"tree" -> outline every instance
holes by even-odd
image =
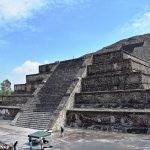
[[[11,93],[11,82],[7,79],[5,80],[1,83],[1,94],[4,95],[10,95]]]

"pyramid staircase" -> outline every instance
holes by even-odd
[[[78,58],[80,59],[74,59],[72,60],[59,62],[59,63],[55,69],[47,79],[42,86],[38,89],[34,90],[34,96],[31,101],[26,104],[23,108],[21,114],[18,118],[16,122],[16,126],[20,126],[22,127],[36,129],[41,130],[46,129],[49,124],[49,128],[51,128],[51,124],[52,126],[54,120],[53,119],[55,112],[60,104],[62,99],[65,95],[71,84],[76,81],[77,77],[76,76],[80,69],[83,63],[83,58]],[[32,85],[31,82],[31,77],[30,79],[30,83],[33,87],[35,84]],[[25,91],[21,90],[20,90],[21,93]],[[42,72],[45,69],[41,69]],[[27,87],[25,93],[27,90],[28,92]],[[15,89],[19,89],[18,87]],[[27,85],[28,84],[24,85],[27,86]]]
[[[66,125],[70,127],[77,128],[93,129],[97,130],[108,131],[113,131],[133,133],[149,133],[150,125],[150,65],[149,63],[126,52],[120,50],[111,52],[97,54],[93,55],[92,65],[87,66],[87,76],[82,79],[81,86],[81,91],[75,95],[74,104],[73,108],[67,111],[67,116]]]

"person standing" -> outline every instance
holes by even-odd
[[[41,150],[43,150],[43,138],[41,136],[40,140]]]
[[[32,139],[29,135],[29,142],[30,150],[32,150]]]
[[[16,150],[16,147],[18,143],[18,141],[16,141],[13,146],[14,150]]]
[[[64,135],[64,129],[61,125],[60,129],[61,133],[61,137],[65,136]]]

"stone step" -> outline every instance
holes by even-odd
[[[23,111],[23,114],[33,114],[33,112],[33,108],[31,109],[27,110],[29,109]],[[43,112],[44,113],[37,113],[39,112],[35,113],[34,114],[40,115],[41,114],[42,115],[51,114],[51,112],[47,113]]]
[[[47,112],[51,111],[53,114],[54,111],[52,109],[57,109],[55,108],[48,109],[50,108],[45,108],[47,109],[35,109],[32,111],[37,112]]]
[[[33,109],[32,112],[24,112],[23,115],[28,115],[41,116],[47,116],[53,114],[50,112],[33,112]]]
[[[42,120],[49,119],[51,117],[49,116],[23,116],[18,119],[20,120],[27,120],[25,119],[32,120],[38,120],[38,119]]]
[[[135,61],[131,59],[125,59],[119,62],[111,62],[102,64],[98,64],[90,65],[87,67],[87,76],[96,76],[104,74],[103,76],[105,75],[109,75],[125,73],[131,72],[140,71],[145,74],[150,74],[150,66],[149,66],[146,64],[140,63]]]
[[[17,125],[22,124],[27,125],[28,124],[35,125],[44,124],[42,125],[48,124],[49,120],[40,120],[42,121],[36,120],[28,120],[30,121],[21,120],[21,123],[17,123]]]
[[[82,79],[81,88],[81,92],[99,91],[110,90],[114,90],[137,89],[150,88],[150,76],[148,75],[143,74],[140,72],[132,72],[134,73],[122,74],[115,75],[100,77],[87,77]]]
[[[39,121],[39,119],[42,121],[46,120],[45,121],[50,119],[51,117],[50,116],[45,118],[43,117],[44,118],[40,117],[42,118],[38,117],[40,118],[35,118],[31,117],[33,118],[29,117],[19,118],[19,121],[23,121],[28,122],[30,120],[31,122],[31,120],[34,121]],[[28,120],[28,121],[26,120],[27,118]]]
[[[38,123],[44,124],[48,124],[49,120],[48,118],[47,120],[43,121],[45,120],[40,121],[36,120],[30,120],[28,121],[22,120],[19,121],[22,122],[17,124],[33,124],[31,125],[36,124],[40,124]]]
[[[40,125],[36,125],[24,124],[20,124],[22,125],[17,125],[15,126],[21,127],[33,129],[42,130],[46,129],[47,125],[42,125],[44,126]]]
[[[93,109],[76,109],[72,110],[68,110],[67,113],[66,118],[67,116],[67,126],[77,128],[93,129],[97,130],[110,131],[116,131],[132,133],[147,133],[149,132],[150,124],[150,109],[138,109],[140,110],[132,109],[127,110],[121,109],[105,109],[101,110]]]
[[[37,115],[28,114],[26,115],[19,116],[21,117],[19,119],[29,118],[27,119],[34,118],[40,118],[40,119],[44,118],[48,118],[52,115],[40,115],[42,116]]]
[[[35,117],[30,118],[32,117],[26,117],[22,118],[24,117],[18,119],[18,120],[27,122],[33,120],[31,121],[40,121],[38,122],[43,121],[45,121],[50,119],[52,117],[50,116],[48,117],[43,117],[35,118],[37,117],[33,118]],[[29,120],[26,120],[27,119]],[[40,119],[41,120],[39,120],[39,119]]]
[[[30,122],[32,121],[28,122],[23,121],[19,124],[19,123],[15,125],[19,125],[18,126],[21,125],[28,126],[26,125],[32,126],[30,125],[35,126],[44,126],[45,127],[49,122],[50,121],[45,122],[47,121],[43,122],[40,122],[36,121]]]
[[[74,107],[77,108],[117,108],[123,108],[127,109],[130,108],[141,109],[146,108],[150,108],[150,89],[146,90],[126,90],[110,91],[96,92],[78,93],[75,94],[75,98]]]
[[[55,107],[56,108],[58,106],[60,102],[58,103],[59,102],[54,103],[53,101],[52,103],[48,102],[50,103],[40,104],[36,104],[36,108],[51,108]]]
[[[34,119],[32,123],[32,120],[31,120],[27,122],[24,121],[24,120],[20,123],[23,124],[27,124],[36,125],[40,125],[38,124],[45,126],[47,123],[48,125],[49,120],[45,121],[41,121],[41,122],[37,120],[36,122]]]

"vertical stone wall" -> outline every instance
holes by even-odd
[[[2,107],[0,105],[0,120],[13,120],[14,116],[15,117],[19,110],[19,108],[13,108],[9,107],[11,108],[6,107],[8,108]]]
[[[119,111],[96,111],[86,111],[82,110],[84,111],[75,111],[67,112],[67,119],[68,117],[67,124],[71,127],[76,127],[88,129],[95,129],[103,131],[116,131],[132,133],[147,133],[149,132],[150,124],[150,114],[148,111],[147,113],[143,112],[132,112],[128,111],[123,112]]]

